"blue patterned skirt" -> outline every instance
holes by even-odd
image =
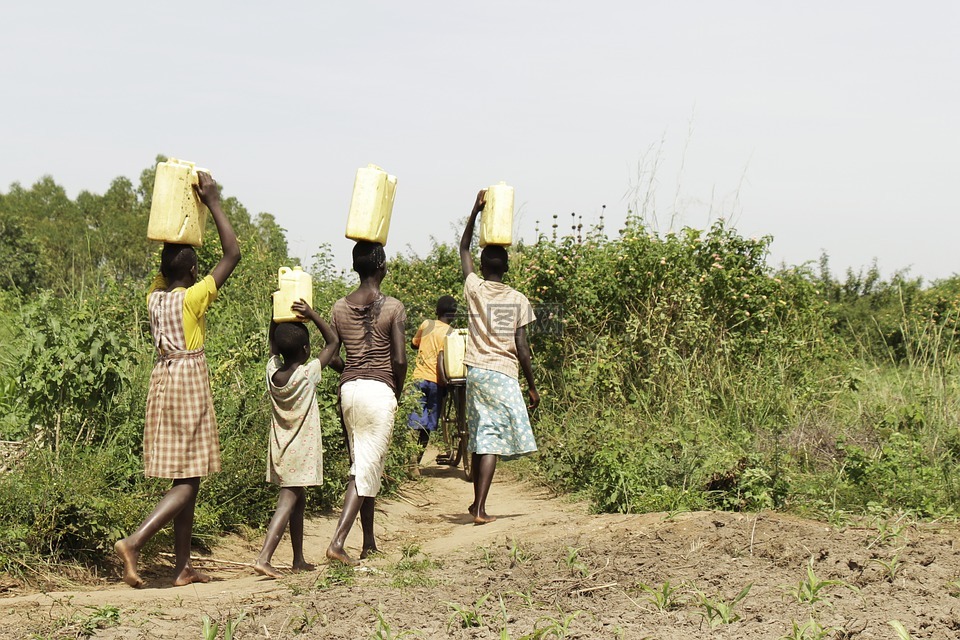
[[[518,380],[500,372],[468,366],[466,388],[466,407],[468,428],[470,434],[468,450],[480,454],[495,454],[507,459],[534,452],[537,448],[523,396],[521,392]]]

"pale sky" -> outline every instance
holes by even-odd
[[[429,234],[452,241],[478,189],[502,180],[516,187],[519,235],[531,241],[536,220],[547,230],[556,212],[565,230],[572,211],[592,223],[606,204],[608,228],[617,229],[638,188],[653,196],[649,222],[661,231],[686,225],[703,228],[722,215],[744,235],[774,235],[771,262],[798,264],[828,252],[835,271],[866,266],[876,257],[885,276],[902,267],[928,280],[960,273],[960,193],[960,4],[956,2],[795,2],[689,2],[202,2],[6,2],[0,22],[0,192],[50,173],[73,197],[83,189],[102,194],[117,175],[135,179],[158,153],[195,161],[253,212],[270,211],[287,231],[291,252],[307,261],[323,241],[334,245],[338,266],[347,267],[350,243],[343,236],[355,170],[372,162],[399,177],[388,252],[429,250]]]

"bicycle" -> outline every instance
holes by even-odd
[[[466,423],[466,379],[453,379],[447,381],[446,392],[441,402],[439,420],[439,428],[443,441],[442,445],[444,450],[437,456],[437,463],[456,467],[462,464],[466,481],[472,481],[471,455],[467,450],[469,438]]]

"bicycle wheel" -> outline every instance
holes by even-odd
[[[473,477],[472,470],[472,456],[468,450],[469,438],[469,434],[466,422],[466,390],[464,385],[459,390],[456,405],[456,429],[459,435],[459,456],[463,464],[464,473],[466,481],[472,481]]]
[[[447,393],[445,398],[447,406],[447,419],[448,431],[450,435],[450,441],[452,461],[450,465],[455,466],[459,465],[462,459],[465,445],[459,425],[459,421],[461,399],[464,395],[464,389],[463,385],[453,385],[448,387]]]
[[[439,430],[443,440],[443,449],[437,456],[437,463],[452,466],[459,464],[460,458],[460,440],[456,422],[456,404],[448,386],[448,391],[441,401],[439,413]]]

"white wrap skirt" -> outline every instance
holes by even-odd
[[[341,408],[348,439],[351,458],[350,474],[354,476],[358,495],[362,497],[375,497],[381,488],[381,481],[393,429],[397,403],[393,390],[383,382],[365,379],[359,379],[344,383],[340,389]]]

